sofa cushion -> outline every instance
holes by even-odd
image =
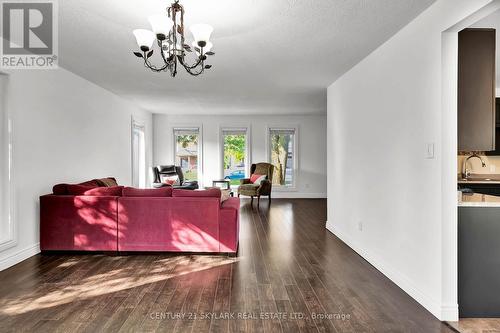
[[[214,197],[221,198],[221,193],[220,189],[216,188],[210,188],[212,189],[202,190],[190,190],[174,189],[172,195],[174,197]]]
[[[68,194],[73,195],[96,196],[122,196],[123,186],[107,187],[94,187],[96,188],[86,186],[78,185],[67,185]]]
[[[256,191],[260,186],[261,185],[253,184],[243,184],[239,186],[239,190],[252,191]]]
[[[63,184],[58,184],[53,186],[53,194],[56,195],[67,195],[69,194],[68,190],[68,186],[71,184],[61,183]],[[87,187],[92,188],[100,187],[99,183],[95,179],[76,184]]]
[[[67,188],[68,184],[56,184],[58,185],[54,185],[53,188],[52,193],[55,195],[67,195],[68,193],[68,192]]]
[[[170,187],[166,187],[151,189],[141,189],[129,187],[124,187],[123,189],[122,196],[125,197],[171,197],[172,195],[172,188]]]

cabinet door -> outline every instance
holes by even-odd
[[[495,29],[465,29],[459,33],[458,104],[458,151],[490,151],[495,150],[495,128],[496,124],[495,107]]]

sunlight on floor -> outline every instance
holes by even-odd
[[[120,291],[158,282],[176,277],[234,263],[242,258],[231,258],[219,256],[176,256],[178,257],[164,258],[156,261],[151,265],[144,265],[139,272],[135,269],[132,274],[131,270],[125,268],[108,270],[104,273],[93,275],[82,279],[69,275],[64,279],[71,282],[46,283],[41,285],[31,293],[24,295],[17,295],[0,301],[0,313],[7,315],[17,315],[32,311],[61,305],[106,294],[114,293]],[[78,260],[70,260],[59,265],[58,268],[66,269],[71,266],[76,264]],[[128,260],[129,257],[121,257],[115,260]]]

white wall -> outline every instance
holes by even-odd
[[[482,7],[490,1],[438,0],[435,4],[328,88],[328,228],[374,265],[437,317],[444,320],[454,320],[458,317],[456,280],[456,220],[446,220],[450,210],[443,210],[444,201],[448,205],[450,195],[455,195],[455,207],[451,206],[451,215],[456,208],[456,177],[456,150],[456,122],[452,121],[457,115],[442,115],[442,60],[453,62],[454,53],[451,59],[442,58],[442,32]],[[426,154],[429,142],[435,144],[435,158],[429,159]],[[455,245],[455,251],[447,251]]]
[[[177,116],[154,114],[154,159],[156,165],[165,164],[173,164],[174,158],[173,127],[196,126],[202,127],[203,143],[203,168],[204,172],[203,179],[204,186],[210,186],[212,180],[222,178],[222,163],[220,145],[220,127],[251,127],[251,158],[253,163],[267,161],[266,148],[266,131],[269,126],[298,126],[299,143],[298,150],[298,159],[297,187],[295,191],[279,193],[273,189],[273,197],[302,197],[319,198],[326,197],[326,115],[302,116],[270,116],[264,115],[242,116]]]
[[[13,126],[13,205],[14,221],[17,227],[16,237],[17,241],[16,246],[0,252],[0,270],[39,252],[39,196],[51,192],[52,185],[62,182],[78,182],[100,177],[115,176],[120,184],[131,184],[131,119],[132,115],[144,120],[147,126],[148,146],[152,147],[152,117],[150,113],[139,109],[130,103],[103,89],[63,69],[58,70],[32,70],[16,71],[10,74],[8,90],[8,108]],[[151,161],[151,150],[148,154],[149,165]]]

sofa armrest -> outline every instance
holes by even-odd
[[[243,178],[245,179],[240,179],[240,185],[248,184],[252,183],[251,182],[249,178]]]
[[[238,249],[239,237],[239,220],[240,202],[239,198],[229,198],[221,204],[220,213],[219,235],[220,239],[220,252],[236,253]]]
[[[269,195],[271,192],[272,188],[272,184],[268,179],[261,181],[261,185],[258,190],[259,194],[264,195]]]

